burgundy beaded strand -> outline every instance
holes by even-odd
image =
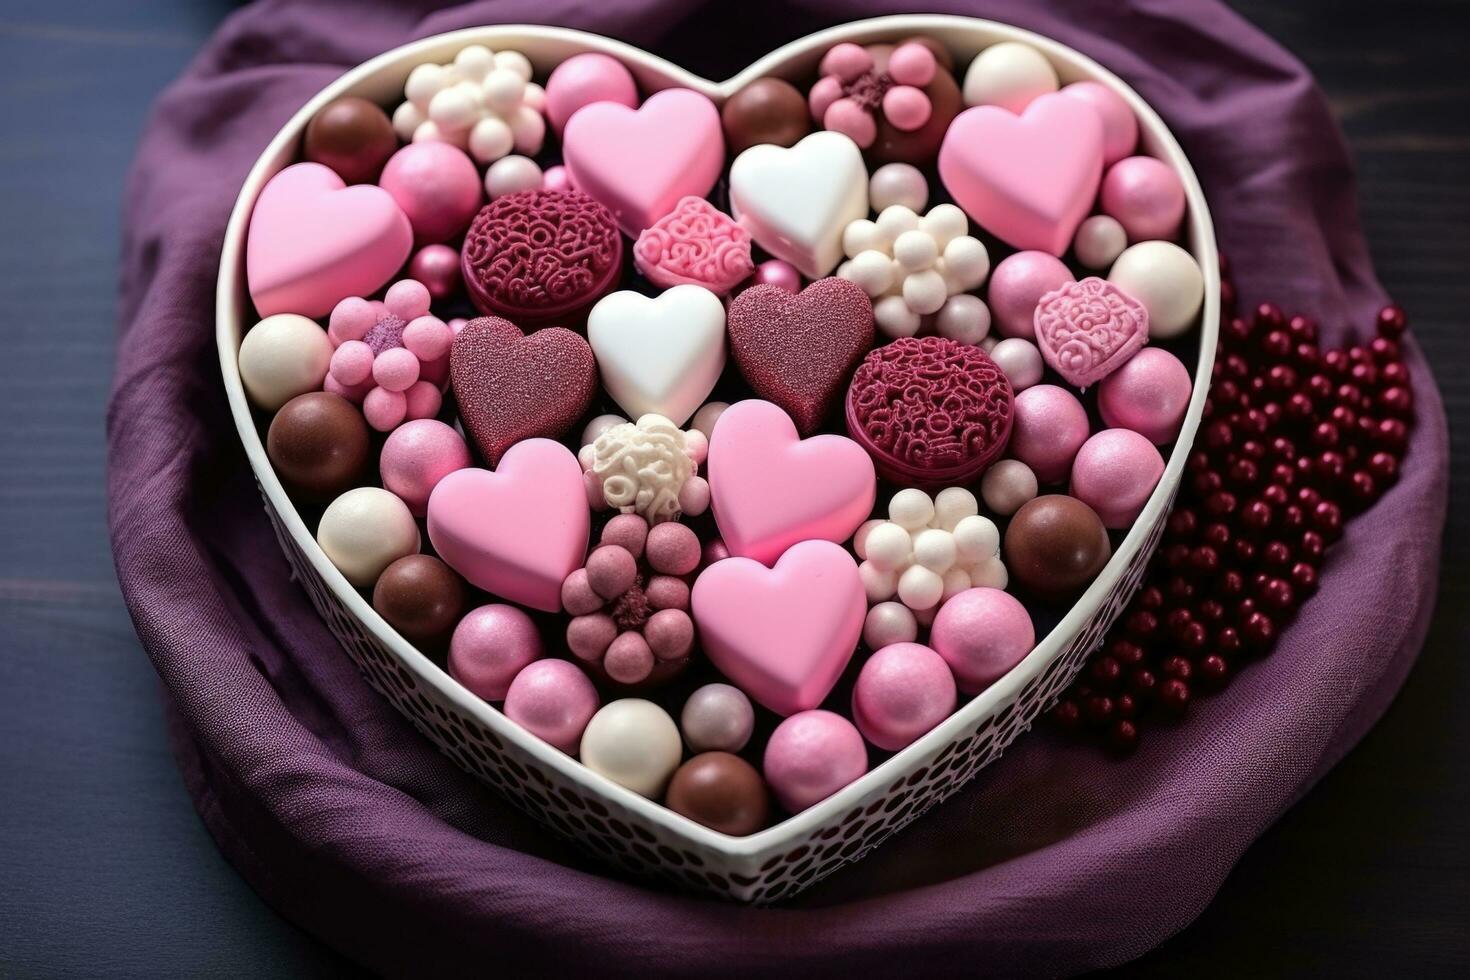
[[[1195,697],[1224,689],[1236,671],[1271,652],[1278,636],[1315,590],[1327,547],[1341,536],[1345,520],[1371,506],[1397,478],[1413,415],[1412,386],[1399,341],[1407,326],[1404,310],[1393,304],[1380,309],[1371,342],[1322,352],[1315,321],[1303,315],[1288,317],[1275,304],[1263,303],[1248,316],[1236,315],[1236,290],[1222,256],[1222,321],[1219,345],[1201,427],[1160,546],[1139,589],[1107,637],[1051,711],[1052,720],[1061,727],[1098,740],[1113,753],[1126,754],[1136,748],[1143,723],[1179,720]]]

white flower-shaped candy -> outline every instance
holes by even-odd
[[[968,293],[981,285],[989,274],[990,260],[984,244],[968,234],[968,221],[962,210],[951,204],[939,204],[921,217],[905,205],[894,204],[884,208],[875,220],[858,219],[844,229],[843,244],[848,260],[840,266],[836,274],[857,284],[874,300],[875,319],[880,329],[890,337],[909,337],[927,328],[960,343],[977,344],[988,334],[991,314],[981,299]]]
[[[493,162],[515,152],[531,157],[540,152],[545,138],[544,89],[530,81],[533,69],[527,57],[516,51],[493,52],[482,45],[470,45],[461,50],[450,64],[422,64],[413,69],[404,86],[405,101],[393,112],[393,126],[402,139],[416,142],[440,140],[464,149],[481,164]]]
[[[1000,531],[990,519],[980,515],[976,497],[964,487],[949,487],[933,498],[919,489],[902,489],[890,499],[888,520],[870,520],[857,529],[852,547],[862,561],[858,569],[871,605],[895,599],[915,612],[922,624],[944,602],[957,593],[973,587],[1005,588],[1009,577],[1000,556]]]

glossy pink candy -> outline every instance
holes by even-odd
[[[941,179],[953,198],[979,225],[1018,249],[1037,249],[1059,257],[1066,252],[1080,223],[1091,210],[1102,174],[1104,128],[1098,112],[1083,100],[1054,93],[1036,98],[1020,116],[994,105],[976,106],[958,115],[947,132],[937,160]]]
[[[873,461],[854,440],[825,433],[802,441],[789,414],[770,402],[752,399],[733,404],[721,415],[712,432],[707,465],[714,515],[723,541],[730,553],[770,565],[795,543],[808,540],[845,541],[871,513],[877,488]]]
[[[380,187],[364,184],[348,187],[334,171],[320,164],[307,162],[287,167],[265,184],[253,209],[246,246],[247,283],[252,300],[261,318],[286,311],[316,318],[327,315],[339,301],[351,296],[373,295],[405,264],[413,244],[413,232],[407,217],[390,195]]]
[[[855,651],[866,613],[866,595],[854,560],[843,547],[828,541],[804,541],[789,548],[772,569],[748,558],[730,558],[708,567],[695,582],[692,597],[693,614],[702,646],[711,662],[737,686],[766,707],[782,715],[814,708],[825,699]]]
[[[706,197],[717,182],[724,162],[723,132],[718,110],[706,96],[688,89],[668,89],[652,95],[637,111],[615,102],[594,102],[576,111],[566,125],[563,151],[564,161],[574,185],[610,210],[624,233],[633,238],[673,209],[685,196]]]
[[[461,469],[447,475],[435,486],[428,503],[428,534],[439,556],[472,584],[502,598],[536,609],[555,612],[560,609],[561,584],[585,557],[591,522],[579,463],[561,443],[537,437],[515,444],[504,454],[495,472],[474,468]]]

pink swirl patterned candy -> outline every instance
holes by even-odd
[[[750,233],[702,197],[686,196],[679,201],[675,208],[641,233],[634,248],[635,263],[639,271],[655,285],[665,288],[686,284],[702,286],[717,294],[726,294],[754,272]]]
[[[900,485],[925,487],[963,485],[977,478],[1006,448],[1012,427],[1014,398],[1010,384],[996,363],[981,349],[936,336],[900,339],[870,352],[854,373],[847,395],[846,413],[848,433],[872,455],[879,475]]]
[[[1096,277],[1089,277],[1079,281],[1067,283],[1043,296],[1034,313],[1036,340],[1045,361],[1073,386],[1083,389],[1101,380],[1129,360],[1148,341],[1148,314],[1144,306],[1112,283]]]

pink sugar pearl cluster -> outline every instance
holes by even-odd
[[[900,45],[889,53],[886,64],[879,64],[872,49],[851,43],[836,44],[823,58],[819,70],[822,77],[809,92],[809,107],[813,118],[828,130],[843,133],[864,149],[872,146],[877,137],[877,112],[900,131],[916,131],[927,123],[932,112],[930,99],[923,89],[934,77],[939,66],[932,51],[923,44],[911,42]]]
[[[442,386],[447,380],[454,332],[444,321],[430,314],[431,291],[417,280],[405,279],[391,285],[381,303],[353,296],[339,302],[330,315],[328,336],[335,348],[323,388],[362,406],[365,418],[374,429],[388,433],[407,420],[433,418],[442,406]]]
[[[672,521],[652,526],[638,514],[621,514],[611,519],[602,531],[601,542],[588,556],[584,567],[573,571],[562,584],[561,597],[564,610],[574,617],[565,630],[568,646],[576,658],[600,665],[611,679],[622,684],[637,684],[651,679],[659,665],[675,665],[688,658],[694,646],[695,632],[690,610],[689,577],[699,568],[702,550],[700,540],[689,527]]]

